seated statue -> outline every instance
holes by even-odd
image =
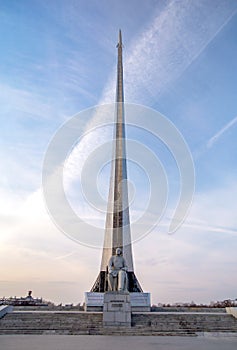
[[[109,261],[108,268],[108,281],[109,291],[127,291],[127,268],[125,260],[122,255],[122,249],[117,247],[116,251],[116,255],[112,256]]]

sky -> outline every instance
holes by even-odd
[[[179,166],[174,159],[176,144],[166,145],[145,130],[127,128],[127,136],[152,151],[165,173],[169,190],[167,203],[160,221],[149,234],[134,240],[133,249],[135,272],[144,291],[151,292],[152,303],[196,302],[203,303],[237,297],[237,220],[236,143],[237,121],[237,41],[237,2],[233,0],[183,0],[177,1],[146,0],[112,1],[60,0],[42,1],[36,0],[8,1],[0,0],[0,41],[1,45],[0,66],[0,170],[0,296],[22,296],[32,289],[33,295],[59,303],[83,303],[84,293],[90,290],[99,272],[102,248],[77,242],[55,225],[48,212],[42,190],[42,171],[50,142],[61,128],[76,115],[87,120],[90,131],[96,124],[95,110],[87,116],[83,110],[115,101],[118,29],[122,29],[124,49],[124,85],[126,102],[139,105],[165,117],[183,137],[192,156],[195,173],[195,190],[191,206],[184,223],[171,235],[168,228],[180,195],[181,176]],[[64,187],[67,198],[77,214],[103,232],[105,213],[92,208],[85,202],[80,186],[83,167],[92,152],[111,139],[112,128],[104,126],[75,141],[64,165]],[[149,169],[142,169],[142,155],[136,156],[137,165],[128,160],[128,176],[135,191],[131,203],[131,224],[146,210],[150,197],[149,190]],[[109,163],[98,172],[98,190],[106,203],[109,183]],[[155,130],[160,126],[152,119],[147,122]],[[160,172],[155,184],[161,189]]]

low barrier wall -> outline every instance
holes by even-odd
[[[6,314],[13,311],[13,306],[11,305],[1,305],[0,308],[0,318],[1,318]]]
[[[226,307],[226,311],[227,313],[233,315],[236,319],[237,317],[237,307]]]

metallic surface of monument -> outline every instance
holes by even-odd
[[[98,277],[94,285],[91,290],[91,292],[105,292],[109,290],[108,275],[108,266],[110,258],[116,254],[116,249],[121,248],[127,267],[127,288],[129,292],[143,292],[134,273],[132,251],[130,227],[129,210],[128,198],[127,177],[126,151],[125,138],[124,104],[123,73],[122,50],[123,48],[121,30],[119,32],[119,41],[117,46],[118,52],[117,74],[116,109],[116,120],[114,134],[114,152],[112,160],[110,184],[106,222],[104,244],[100,272]]]

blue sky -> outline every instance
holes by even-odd
[[[134,245],[134,252],[136,272],[144,289],[151,292],[153,303],[162,302],[189,301],[206,302],[217,299],[236,298],[236,261],[237,231],[236,210],[237,204],[236,157],[237,105],[236,93],[237,73],[237,4],[235,0],[167,1],[71,1],[13,1],[0,1],[0,40],[1,46],[0,69],[1,166],[0,193],[1,270],[0,295],[23,295],[29,288],[37,295],[59,302],[83,302],[83,292],[90,289],[97,275],[102,252],[73,243],[55,227],[47,214],[41,192],[42,164],[49,142],[59,127],[73,115],[92,106],[114,101],[115,96],[116,48],[118,29],[122,28],[124,44],[124,78],[126,102],[137,103],[153,108],[168,118],[183,135],[193,156],[196,175],[196,189],[192,207],[184,224],[174,235],[168,235],[164,228],[173,209],[172,205],[179,193],[179,184],[177,168],[167,151],[161,144],[154,145],[152,139],[138,133],[136,137],[155,151],[167,172],[171,196],[162,225],[145,238]],[[83,147],[79,147],[69,167],[68,182],[71,187],[71,195],[75,197],[75,184],[78,180],[75,162],[83,162]],[[101,183],[102,190],[107,191],[106,184],[110,181],[106,177]],[[108,139],[108,135],[104,132],[97,143]],[[136,176],[136,169],[129,169],[131,176]],[[93,136],[88,141],[93,148]],[[138,191],[138,201],[144,193]],[[142,181],[142,177],[137,177],[137,181]]]

